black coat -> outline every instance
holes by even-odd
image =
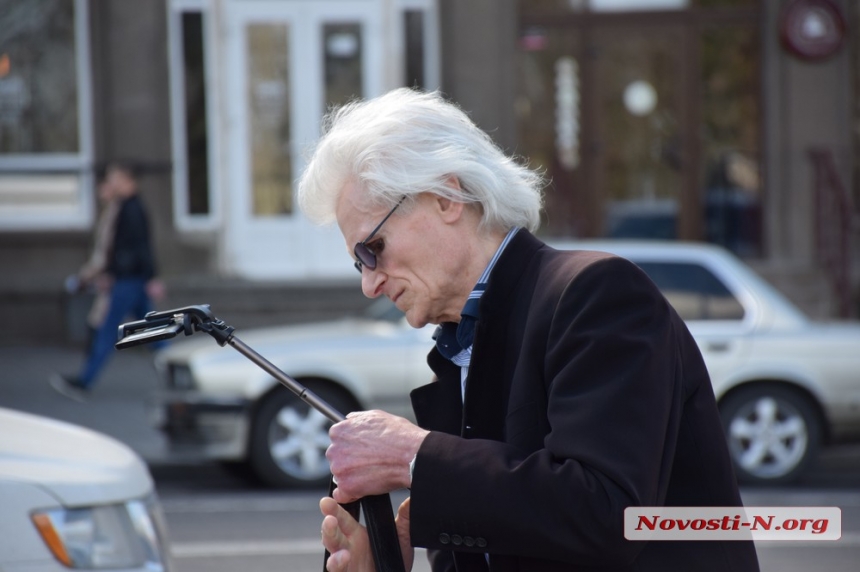
[[[758,571],[757,557],[752,542],[630,542],[623,537],[623,510],[629,506],[741,506],[741,501],[707,370],[693,337],[656,287],[638,267],[623,259],[599,252],[561,252],[550,248],[525,231],[519,231],[500,258],[481,302],[464,405],[460,402],[460,369],[433,350],[428,359],[439,380],[411,393],[418,424],[432,431],[419,449],[412,486],[411,533],[413,545],[429,548],[434,570],[452,570],[455,557],[459,572],[486,569],[486,552],[492,569],[508,571]]]
[[[148,280],[154,277],[156,273],[154,257],[151,245],[148,220],[144,206],[138,195],[133,195],[122,202],[117,216],[112,246],[107,269],[110,274],[116,279],[137,278]]]

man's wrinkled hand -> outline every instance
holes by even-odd
[[[345,420],[333,425],[329,432],[331,443],[326,453],[337,485],[332,497],[339,503],[347,503],[367,496],[384,494],[394,490],[411,487],[409,464],[416,454],[428,432],[405,419],[382,411],[351,412]]]

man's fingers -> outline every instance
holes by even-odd
[[[333,499],[338,503],[343,504],[347,504],[358,500],[358,498],[349,496],[343,493],[343,492],[339,486],[332,492]]]
[[[339,528],[336,517],[327,514],[324,519],[321,526],[322,540],[324,547],[332,554],[346,547],[347,542]]]
[[[330,515],[336,517],[338,512],[339,506],[331,497],[323,497],[320,501],[319,505],[321,511],[324,516]]]
[[[345,572],[348,568],[350,557],[349,552],[345,550],[343,550],[330,554],[326,567],[327,572]]]
[[[327,572],[345,572],[352,561],[352,567],[358,570],[373,570],[372,561],[366,532],[363,526],[331,497],[326,497],[320,500],[320,510],[324,516],[321,528],[322,541],[326,549],[330,554],[326,567]]]
[[[408,541],[410,533],[410,505],[411,497],[407,497],[399,507],[396,516],[395,521],[398,534],[399,535]]]
[[[411,570],[414,562],[414,549],[411,544],[410,529],[410,507],[411,497],[407,497],[403,503],[399,506],[395,521],[397,533],[402,555],[404,560],[404,566],[405,570]]]
[[[337,528],[347,537],[359,530],[360,524],[342,507],[338,503],[334,498],[328,497],[324,497],[320,502],[320,510],[325,517],[331,516],[336,520]],[[327,517],[323,522],[325,523],[328,519]]]

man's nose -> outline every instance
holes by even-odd
[[[382,289],[385,279],[384,273],[378,270],[371,270],[367,268],[363,268],[361,275],[361,283],[363,294],[367,297],[372,299],[382,295]]]

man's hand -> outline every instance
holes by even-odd
[[[321,530],[323,543],[330,554],[326,567],[327,572],[374,572],[375,568],[368,536],[365,528],[331,498],[327,497],[320,500],[320,509],[324,517]],[[400,505],[395,522],[404,563],[404,568],[407,572],[411,570],[414,562],[414,550],[411,546],[409,532],[409,497]]]
[[[366,496],[382,494],[398,489],[410,487],[409,465],[429,431],[420,428],[403,418],[380,411],[351,412],[345,420],[333,425],[329,432],[331,443],[326,453],[337,485],[332,497],[339,503],[347,503]]]
[[[145,285],[147,296],[154,302],[161,302],[166,296],[166,287],[163,281],[157,278],[152,278]]]
[[[355,519],[332,498],[327,497],[320,500],[320,509],[324,517],[321,530],[323,544],[330,554],[326,567],[327,572],[371,572],[375,570],[367,532]]]

